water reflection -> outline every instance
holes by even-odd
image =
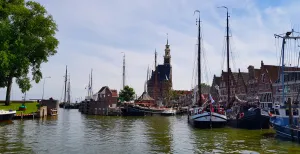
[[[146,130],[145,128],[145,133],[148,139],[150,148],[149,150],[152,152],[157,152],[170,153],[171,149],[171,142],[173,141],[172,134],[172,127],[170,127],[170,119],[169,117],[153,116],[152,117],[148,117],[146,121],[145,119],[145,124]]]

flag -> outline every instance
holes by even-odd
[[[215,102],[212,97],[210,93],[209,95],[209,98],[212,104],[213,103]]]

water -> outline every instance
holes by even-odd
[[[111,117],[91,116],[83,115],[76,110],[60,110],[57,118],[49,117],[51,118],[36,120],[15,120],[13,124],[5,125],[0,126],[0,153],[45,153],[49,154],[62,153],[66,154],[73,153],[82,153],[86,154],[101,153],[109,153],[113,154],[117,153],[128,154],[175,153],[181,154],[188,153],[254,153],[300,153],[300,144],[278,140],[273,137],[274,131],[270,130],[254,130],[256,131],[234,129],[230,128],[207,130],[194,129],[188,125],[186,116],[163,117],[159,116],[145,117]]]

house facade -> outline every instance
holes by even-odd
[[[210,93],[214,100],[220,100],[220,94],[219,96],[220,91],[220,87],[221,77],[216,77],[218,76],[214,75],[211,88],[210,89]]]
[[[89,101],[87,100],[81,103],[80,110],[82,113],[87,114],[108,115],[109,109],[115,107],[117,103],[118,93],[117,95],[117,90],[111,90],[108,86],[104,86],[93,96],[94,100]]]
[[[222,71],[219,89],[220,89],[220,97],[219,95],[220,100],[218,101],[223,102],[227,102],[228,100],[228,95],[227,91],[228,91],[227,87],[230,86],[230,97],[232,98],[236,96],[240,99],[242,100],[246,100],[247,98],[247,87],[248,75],[249,77],[248,72],[242,72],[241,73],[240,68],[238,72],[231,72],[231,69],[229,69],[229,78],[230,84],[229,84],[228,84],[227,75],[228,72],[224,72],[222,69]]]

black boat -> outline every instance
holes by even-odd
[[[0,122],[9,121],[11,121],[12,120],[16,113],[16,111],[8,110],[10,111],[0,110]]]
[[[122,116],[144,116],[147,114],[145,114],[146,112],[139,106],[131,104],[126,104],[125,106],[121,108]]]
[[[268,129],[269,127],[269,117],[265,115],[262,114],[261,110],[258,106],[258,104],[253,104],[251,105],[247,103],[249,102],[245,102],[243,103],[231,108],[231,110],[227,110],[228,121],[227,125],[234,128],[251,129]]]

